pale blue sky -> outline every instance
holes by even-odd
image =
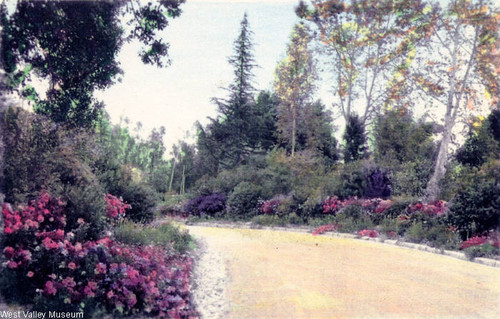
[[[256,89],[271,89],[276,64],[284,56],[290,33],[294,24],[299,21],[293,11],[299,0],[255,1],[188,1],[183,6],[183,13],[178,19],[172,20],[163,35],[170,44],[170,54],[172,65],[163,69],[143,65],[137,56],[138,47],[133,44],[124,46],[119,56],[124,73],[123,80],[97,96],[104,101],[113,121],[117,123],[121,116],[128,117],[134,125],[138,120],[144,124],[144,136],[154,127],[165,126],[166,130],[165,144],[168,148],[186,135],[187,131],[192,130],[194,122],[198,120],[205,124],[207,116],[216,116],[215,107],[209,100],[213,97],[224,97],[225,93],[219,87],[227,87],[232,81],[232,69],[226,59],[233,54],[233,42],[237,37],[243,15],[247,11],[250,28],[254,33],[255,59],[260,68],[254,69]]]

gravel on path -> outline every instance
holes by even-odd
[[[192,276],[192,286],[191,291],[194,304],[202,319],[214,319],[225,318],[229,311],[230,307],[226,291],[226,287],[229,280],[226,262],[223,253],[215,249],[211,248],[209,243],[203,241],[198,236],[197,241],[198,248],[195,253],[194,260],[195,264]]]

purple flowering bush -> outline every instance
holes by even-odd
[[[188,201],[185,206],[184,209],[189,215],[200,216],[206,215],[213,216],[219,213],[223,212],[226,207],[226,196],[221,193],[214,193],[207,195],[201,195],[194,198]]]

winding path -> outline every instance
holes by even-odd
[[[464,261],[444,256],[371,242],[290,232],[266,230],[234,229],[189,226],[189,232],[205,243],[205,260],[200,260],[200,267],[205,267],[200,276],[206,276],[209,285],[215,285],[213,294],[206,286],[203,291],[197,290],[195,300],[202,301],[199,308],[205,319],[220,318],[436,318],[500,318],[500,269]],[[200,288],[204,283],[202,277],[199,282]],[[223,280],[224,274],[228,274],[228,280]]]

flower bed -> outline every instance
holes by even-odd
[[[31,201],[24,209],[14,210],[6,203],[2,208],[4,219],[4,245],[3,254],[6,260],[3,265],[2,276],[7,279],[24,294],[27,302],[35,300],[39,308],[47,307],[85,312],[87,317],[97,309],[104,309],[108,312],[123,315],[129,315],[141,313],[160,317],[183,318],[195,317],[196,313],[190,304],[189,279],[192,263],[190,258],[167,250],[159,246],[134,246],[115,242],[108,237],[103,237],[98,240],[76,240],[78,229],[66,229],[65,203],[46,194],[42,194],[36,201]],[[108,203],[108,217],[117,217],[123,214],[127,206],[115,197],[109,195],[106,199]],[[80,227],[84,227],[86,221],[79,221]]]

